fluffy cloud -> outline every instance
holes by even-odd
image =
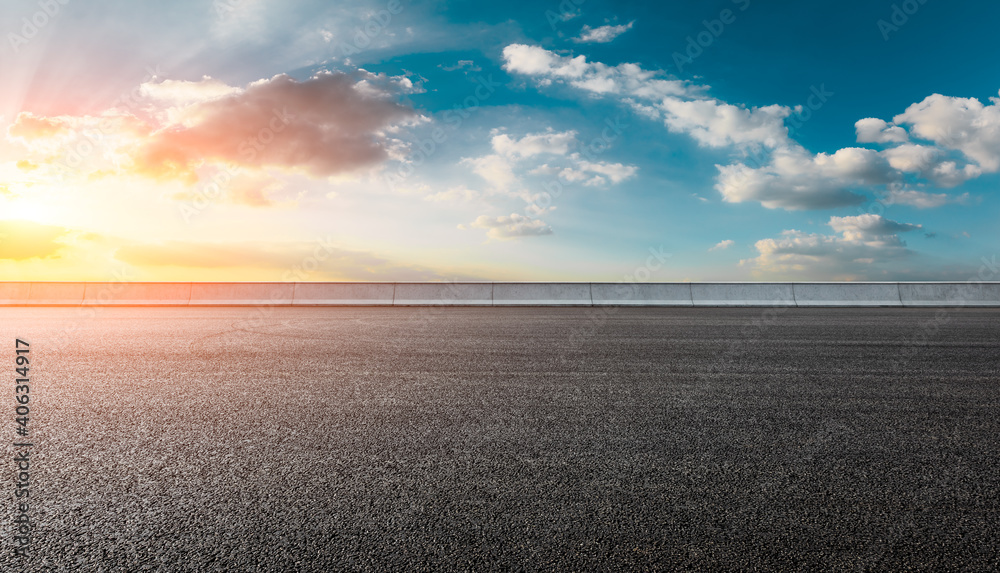
[[[549,235],[553,233],[551,227],[539,219],[534,219],[518,213],[514,213],[509,216],[490,217],[485,215],[480,216],[469,226],[488,230],[487,235],[491,238],[503,240],[526,236],[532,236]]]
[[[714,246],[709,249],[709,251],[725,250],[734,245],[736,241],[730,240],[723,240],[718,243]]]
[[[550,129],[542,133],[528,134],[518,139],[495,130],[490,142],[494,153],[475,158],[463,158],[461,163],[472,167],[473,171],[489,183],[495,191],[520,196],[526,196],[523,192],[520,178],[514,171],[516,165],[520,160],[541,155],[559,155],[564,156],[577,145],[576,131],[556,132]]]
[[[459,185],[442,191],[424,196],[424,200],[435,202],[466,202],[475,200],[480,198],[482,194],[478,191]]]
[[[445,71],[454,71],[465,70],[473,72],[481,71],[481,67],[475,64],[474,60],[459,60],[454,66],[446,66],[442,64],[437,65],[439,68]]]
[[[582,160],[578,154],[573,154],[570,158],[576,162],[576,168],[567,167],[558,172],[558,178],[569,183],[584,181],[587,186],[598,186],[606,184],[608,180],[615,185],[635,176],[638,171],[636,166],[619,163],[599,162],[593,162]]]
[[[960,168],[955,161],[948,160],[945,151],[933,146],[914,144],[905,144],[884,150],[881,153],[893,168],[905,173],[913,173],[930,180],[941,187],[953,187],[982,174],[982,170],[977,165],[967,164]]]
[[[856,122],[855,125],[858,143],[900,143],[908,141],[908,135],[903,128],[888,123],[880,119],[874,118],[864,118]]]
[[[669,131],[688,135],[704,147],[731,148],[746,155],[753,154],[759,159],[753,166],[740,162],[718,166],[719,174],[715,186],[726,202],[756,201],[769,208],[793,210],[841,207],[863,202],[865,192],[882,185],[899,186],[907,176],[917,176],[941,187],[954,187],[985,172],[1000,170],[1000,98],[991,98],[992,105],[985,106],[977,100],[931,96],[909,108],[890,123],[877,118],[864,118],[855,123],[858,142],[892,146],[881,151],[851,147],[828,153],[811,154],[791,138],[784,121],[796,108],[777,105],[754,107],[735,105],[705,96],[707,88],[675,79],[661,79],[662,73],[644,70],[631,63],[610,67],[598,62],[588,62],[584,56],[565,56],[534,46],[513,43],[504,49],[505,70],[531,77],[542,87],[561,82],[595,96],[614,97],[644,117],[662,122]],[[901,202],[912,201],[927,205],[941,202],[911,195],[899,195]],[[933,142],[934,146],[910,143],[911,136]],[[565,175],[573,180],[583,180],[580,174],[569,170]],[[960,162],[954,155],[958,151],[973,163]]]
[[[788,144],[788,130],[784,123],[784,118],[790,115],[792,110],[787,107],[775,105],[758,108],[746,108],[708,99],[688,101],[672,98],[664,98],[658,106],[663,115],[663,121],[670,131],[689,135],[702,145],[712,147],[759,144],[772,148]]]
[[[492,147],[496,152],[510,157],[521,158],[529,157],[541,154],[548,154],[565,155],[577,144],[576,131],[556,132],[551,129],[543,133],[525,135],[520,139],[514,139],[506,134],[495,135],[491,141]]]
[[[130,152],[137,173],[160,178],[196,179],[195,170],[204,162],[220,162],[256,168],[268,166],[301,170],[313,176],[327,176],[360,168],[386,159],[385,131],[394,125],[414,121],[418,116],[414,110],[395,101],[397,94],[413,88],[408,80],[360,72],[358,75],[323,73],[301,82],[283,74],[251,84],[247,89],[228,95],[214,87],[219,97],[193,104],[184,110],[178,123],[165,125],[137,144]],[[154,89],[180,97],[193,97],[190,93],[205,91],[204,86],[196,89],[189,86]]]
[[[461,163],[472,167],[473,171],[491,185],[496,191],[507,191],[513,189],[519,184],[520,180],[514,173],[512,163],[506,158],[497,154],[490,154],[476,158],[463,158]]]
[[[900,238],[898,234],[919,230],[922,226],[893,221],[874,214],[865,214],[860,216],[832,217],[828,224],[837,234],[829,235],[792,230],[784,231],[779,238],[770,238],[757,241],[755,246],[759,254],[757,258],[741,261],[740,265],[749,265],[759,271],[775,274],[795,273],[813,278],[826,278],[839,280],[877,276],[882,270],[879,265],[904,259],[914,254]]]
[[[332,176],[374,165],[388,158],[394,130],[427,120],[399,101],[400,95],[420,91],[406,77],[393,77],[359,70],[353,73],[322,73],[301,82],[282,74],[238,89],[207,77],[197,81],[156,80],[142,84],[130,106],[105,110],[99,115],[41,117],[25,112],[18,115],[7,131],[7,140],[25,148],[25,157],[83,179],[128,172],[162,180],[175,180],[190,184],[224,165],[229,172],[243,168],[252,173],[267,168],[299,172],[314,177]],[[265,192],[241,193],[243,204],[269,205]]]
[[[954,161],[945,160],[944,152],[935,147],[912,144],[905,144],[881,151],[862,148],[843,148],[832,154],[821,153],[813,155],[798,146],[776,150],[767,165],[757,168],[739,164],[718,167],[720,172],[716,188],[727,202],[757,201],[767,208],[780,208],[788,210],[818,209],[848,206],[863,202],[862,190],[876,186],[888,185],[889,201],[923,208],[968,200],[968,194],[956,198],[944,194],[932,196],[915,190],[902,191],[900,186],[905,173],[917,174],[942,187],[953,187],[981,174],[981,170],[973,164],[958,168]]]
[[[840,233],[845,241],[862,242],[869,245],[902,245],[897,233],[907,232],[920,229],[922,225],[917,225],[893,221],[874,214],[865,214],[857,216],[831,217],[828,224],[835,231]]]
[[[959,151],[988,173],[1000,170],[1000,98],[990,98],[991,105],[986,105],[974,98],[959,98],[933,94],[920,102],[913,104],[893,119],[894,123],[908,126],[912,135],[933,142],[941,147]]]
[[[883,200],[883,202],[889,205],[897,204],[911,206],[919,209],[934,208],[952,203],[961,204],[968,204],[971,200],[970,193],[964,193],[958,196],[954,196],[943,193],[934,194],[910,189],[897,188],[889,191]]]
[[[242,90],[206,76],[202,80],[196,81],[165,80],[157,82],[153,81],[143,83],[140,87],[140,95],[154,102],[171,106],[185,106],[239,94]]]
[[[831,155],[821,153],[813,156],[800,147],[775,150],[768,165],[756,168],[741,164],[718,166],[720,172],[716,187],[726,201],[735,203],[755,201],[768,208],[780,208],[788,210],[818,209],[848,206],[864,202],[864,197],[855,191],[862,186],[892,182],[896,176],[885,158],[876,151],[860,148],[844,148]]]
[[[702,89],[683,80],[657,78],[658,73],[642,70],[637,64],[625,63],[612,67],[599,62],[587,62],[584,56],[571,57],[559,55],[540,47],[521,44],[511,44],[503,49],[504,69],[510,72],[536,77],[542,85],[548,85],[555,81],[565,82],[574,87],[598,94],[611,94],[655,100],[669,96],[685,96]]]
[[[517,138],[495,130],[491,139],[492,153],[479,157],[462,159],[461,164],[469,166],[490,185],[492,194],[520,199],[526,203],[523,213],[497,217],[481,216],[469,226],[488,230],[488,237],[498,239],[510,239],[518,237],[553,234],[552,227],[535,218],[553,209],[552,187],[562,189],[562,184],[581,183],[585,186],[600,187],[620,183],[635,176],[639,168],[633,165],[584,159],[582,152],[572,151],[581,147],[575,131],[559,132],[549,129],[543,132],[529,133]],[[429,196],[427,200],[452,200],[470,197],[465,193],[448,191]],[[550,191],[538,192],[539,183],[529,184],[522,179],[527,175],[549,179],[541,186]],[[547,163],[537,163],[541,157],[546,157]]]
[[[903,172],[918,173],[926,173],[931,171],[939,164],[942,153],[937,147],[914,144],[905,144],[882,151],[882,153],[892,167]]]
[[[127,111],[109,110],[98,116],[69,116],[39,117],[27,112],[20,113],[8,129],[7,140],[21,147],[19,153],[23,159],[44,173],[60,172],[60,177],[76,174],[85,177],[120,171],[121,166],[129,163],[130,159],[124,149],[148,135],[152,129],[148,123]]]
[[[11,124],[7,132],[9,137],[18,138],[25,140],[29,140],[49,138],[69,132],[71,128],[63,118],[56,118],[38,117],[29,112],[21,112],[15,119],[14,123]]]
[[[612,41],[619,36],[632,28],[634,21],[623,25],[607,25],[596,28],[591,28],[586,25],[583,26],[580,36],[573,39],[574,42],[581,43],[607,43]]]
[[[584,56],[570,57],[557,54],[539,47],[515,44],[506,47],[503,52],[506,70],[533,77],[543,86],[556,82],[563,82],[596,95],[612,95],[620,97],[643,115],[663,121],[669,131],[688,134],[704,146],[719,147],[729,145],[761,145],[776,147],[786,143],[788,131],[784,124],[784,118],[793,113],[791,108],[775,105],[759,108],[740,107],[706,97],[702,94],[707,88],[676,79],[661,79],[662,72],[647,71],[634,64],[626,63],[613,67],[597,62],[587,62]]]
[[[563,156],[564,166],[560,167],[547,163],[541,164],[527,170],[529,174],[543,176],[557,175],[568,182],[575,182],[597,175],[616,184],[634,176],[638,170],[637,166],[618,163],[586,160],[579,152],[570,152],[580,146],[576,131],[557,132],[550,129],[542,133],[527,134],[520,138],[515,138],[503,133],[495,133],[490,141],[494,153],[477,158],[464,158],[463,163],[472,166],[475,172],[498,188],[509,190],[520,183],[520,179],[514,172],[514,167],[526,159],[542,155],[557,156],[552,162]]]

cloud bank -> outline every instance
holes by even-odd
[[[759,107],[736,105],[707,96],[708,87],[626,63],[611,67],[579,56],[566,56],[535,46],[513,43],[503,49],[504,67],[510,73],[530,77],[540,89],[562,84],[592,96],[614,98],[646,118],[662,122],[669,132],[687,135],[706,148],[727,148],[747,159],[719,166],[715,187],[725,203],[757,202],[767,208],[793,210],[828,209],[864,203],[866,194],[885,189],[897,202],[925,208],[963,200],[936,196],[918,188],[933,186],[950,188],[1000,168],[1000,98],[990,98],[990,106],[972,98],[954,98],[936,94],[914,104],[888,122],[877,118],[864,118],[854,124],[858,142],[886,146],[880,150],[852,146],[829,153],[811,153],[791,137],[785,120],[803,108],[775,105]],[[833,95],[822,87],[814,89],[819,106]]]

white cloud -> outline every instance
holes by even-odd
[[[736,241],[730,240],[723,240],[718,243],[714,246],[709,249],[709,251],[725,250],[734,245]]]
[[[982,174],[982,169],[976,165],[968,164],[960,168],[955,161],[946,160],[946,152],[938,147],[916,144],[905,144],[884,150],[881,153],[887,160],[892,167],[902,172],[915,173],[932,181],[936,184],[945,187],[953,187]]]
[[[141,107],[133,114],[110,108],[101,115],[45,118],[22,113],[8,130],[8,138],[18,138],[28,146],[49,145],[50,139],[88,137],[87,124],[95,124],[101,132],[99,152],[89,153],[85,163],[96,171],[108,171],[106,163],[111,162],[113,169],[165,180],[172,179],[192,184],[204,174],[203,166],[227,164],[257,170],[273,168],[303,172],[315,178],[347,173],[388,160],[387,132],[426,120],[420,113],[398,101],[400,95],[419,90],[407,78],[359,71],[350,74],[322,72],[301,82],[283,74],[253,82],[245,88],[232,87],[207,77],[195,82],[171,80],[141,84]]]
[[[549,189],[552,184],[580,184],[591,187],[602,187],[623,182],[635,176],[638,171],[638,166],[614,162],[585,159],[580,152],[571,152],[579,147],[576,131],[555,131],[550,128],[542,132],[530,133],[517,137],[495,131],[491,140],[492,153],[478,157],[462,159],[461,164],[468,166],[488,183],[494,192],[507,197],[515,197],[525,202],[524,215],[493,218],[483,216],[470,226],[487,229],[489,237],[506,239],[528,235],[551,234],[552,228],[534,218],[554,209],[552,194],[540,192],[542,188]],[[548,178],[541,186],[537,182],[525,183],[521,178],[526,175]],[[546,163],[537,163],[542,156],[547,158]],[[440,199],[452,198],[450,194]]]
[[[903,128],[888,123],[880,119],[874,118],[865,118],[855,122],[858,143],[900,143],[907,142],[909,138],[906,132]]]
[[[542,154],[566,155],[577,144],[576,131],[556,132],[550,129],[543,133],[529,134],[519,139],[512,138],[506,134],[499,134],[494,136],[491,141],[494,151],[500,154],[517,158],[524,158]]]
[[[638,167],[633,165],[627,165],[620,163],[598,162],[592,162],[579,160],[579,156],[574,154],[574,159],[579,161],[578,165],[581,170],[606,176],[613,183],[617,184],[628,179],[633,177],[638,171]]]
[[[573,38],[573,41],[579,43],[607,43],[612,41],[625,32],[632,28],[634,21],[623,25],[607,25],[594,28],[584,25],[582,29],[579,37]]]
[[[541,82],[563,82],[597,96],[615,95],[651,119],[662,120],[670,131],[691,135],[702,145],[716,147],[731,145],[762,145],[776,147],[788,143],[788,132],[783,119],[792,113],[792,108],[776,105],[757,108],[745,108],[703,96],[706,86],[699,86],[677,79],[660,79],[663,73],[644,70],[635,64],[623,64],[613,67],[597,62],[587,62],[584,56],[570,57],[557,54],[539,47],[515,44],[504,48],[505,70],[534,77]]]
[[[480,216],[470,224],[471,227],[487,229],[489,238],[504,240],[527,236],[539,236],[552,234],[552,228],[541,220],[531,218],[518,213],[514,213],[509,216],[490,217],[485,215]]]
[[[567,183],[578,183],[587,180],[590,176],[582,170],[569,167],[565,167],[558,174],[559,179]]]
[[[545,176],[549,177],[560,174],[560,168],[552,166],[546,163],[528,171],[529,174],[539,176]]]
[[[954,187],[967,181],[975,178],[981,175],[983,171],[979,166],[968,164],[960,168],[957,165],[954,161],[946,161],[937,165],[927,177],[939,185],[945,187]]]
[[[864,199],[856,190],[866,185],[889,183],[895,179],[895,172],[877,151],[860,148],[845,148],[833,153],[812,155],[800,147],[775,150],[768,165],[756,168],[741,164],[717,166],[720,172],[716,186],[726,202],[739,203],[754,200],[771,209],[801,210],[840,207],[861,203]]]
[[[751,107],[730,104],[704,95],[708,88],[673,78],[662,79],[663,73],[645,70],[631,63],[611,67],[598,62],[588,62],[584,56],[566,56],[535,46],[512,44],[503,49],[504,67],[507,71],[532,77],[540,86],[562,83],[584,91],[595,97],[615,97],[644,117],[663,122],[669,131],[688,135],[704,147],[731,148],[746,155],[753,153],[764,163],[719,165],[716,188],[727,202],[757,201],[766,207],[792,210],[840,207],[864,202],[864,193],[879,185],[899,185],[908,173],[942,187],[955,187],[986,172],[1000,171],[1000,98],[991,98],[992,105],[985,106],[977,100],[932,95],[889,122],[876,118],[864,118],[855,123],[858,142],[893,145],[882,151],[856,147],[843,148],[831,153],[812,154],[790,138],[785,121],[794,108],[778,105]],[[930,199],[909,194],[897,197],[927,205],[940,203],[940,199]],[[566,172],[566,179],[583,180],[578,168]],[[934,146],[910,143],[910,136],[934,142]],[[955,161],[958,151],[973,163]]]
[[[481,197],[483,193],[460,185],[432,194],[426,195],[423,200],[435,202],[446,202],[453,203],[473,201]]]
[[[519,185],[519,179],[514,173],[511,163],[503,156],[495,154],[490,154],[476,158],[462,158],[461,164],[472,166],[474,172],[490,184],[496,191],[507,191]]]
[[[614,162],[590,161],[583,158],[579,152],[570,152],[579,146],[576,130],[559,132],[549,129],[543,132],[526,134],[519,138],[503,133],[495,133],[490,141],[494,153],[475,158],[464,158],[461,163],[472,167],[474,172],[488,182],[496,191],[519,197],[532,204],[539,197],[525,188],[519,174],[547,177],[558,177],[563,183],[582,183],[588,186],[603,186],[609,183],[618,184],[635,176],[638,171],[638,166]],[[548,162],[528,167],[524,163],[543,155],[555,156]]]
[[[891,189],[883,200],[886,205],[906,205],[921,209],[940,207],[947,204],[967,204],[971,201],[971,197],[969,193],[964,193],[958,196],[952,196],[942,193],[935,194],[909,189]]]
[[[663,121],[670,131],[688,134],[702,145],[712,147],[752,144],[761,144],[771,148],[788,144],[788,131],[784,124],[784,118],[791,114],[791,108],[775,105],[759,108],[745,108],[714,100],[707,99],[687,101],[675,98],[664,98],[658,107],[663,113]]]
[[[958,150],[987,172],[1000,171],[1000,98],[990,98],[991,105],[984,105],[976,98],[959,98],[933,94],[920,102],[913,104],[893,119],[894,123],[908,126],[912,135],[933,142],[946,149]]]
[[[892,167],[903,172],[916,173],[925,173],[931,171],[937,165],[942,154],[941,150],[935,147],[916,144],[905,144],[885,150],[881,152]]]
[[[475,64],[474,60],[459,60],[455,65],[447,66],[440,64],[437,66],[444,71],[456,71],[463,70],[475,72],[477,71],[481,71],[481,67]]]
[[[565,82],[574,87],[598,94],[615,94],[653,100],[668,96],[687,96],[703,89],[679,79],[659,79],[655,76],[664,74],[642,70],[637,64],[625,63],[612,67],[599,62],[587,62],[584,56],[571,57],[559,55],[540,47],[521,44],[512,44],[504,48],[503,55],[505,61],[504,69],[512,73],[536,76],[538,80],[559,81]]]
[[[859,216],[831,217],[828,225],[837,232],[841,233],[845,241],[852,241],[863,242],[870,245],[897,245],[901,244],[898,233],[921,229],[921,225],[896,222],[875,214],[864,214]]]
[[[170,106],[186,106],[196,103],[208,101],[240,93],[244,90],[237,87],[230,86],[221,81],[205,76],[200,81],[165,80],[157,82],[151,81],[140,85],[140,93],[144,98],[148,98],[158,103]]]
[[[741,261],[740,265],[749,265],[760,271],[773,274],[785,274],[792,273],[813,278],[848,279],[874,277],[883,271],[882,264],[904,259],[912,254],[898,234],[918,230],[923,226],[896,222],[873,214],[866,214],[852,217],[831,217],[829,224],[838,234],[828,235],[790,230],[783,232],[779,238],[770,238],[757,241],[755,246],[759,254],[756,258]]]

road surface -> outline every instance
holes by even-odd
[[[7,448],[0,570],[24,571],[651,570],[983,570],[1000,568],[1000,468],[1000,309],[424,308],[0,308],[1,360],[8,362],[1,439]],[[15,469],[14,337],[31,343],[30,559],[14,557]]]

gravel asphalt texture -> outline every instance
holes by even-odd
[[[7,390],[0,438],[6,446],[0,571],[536,571],[999,570],[1000,562],[1000,309],[426,308],[0,308],[0,338],[13,387],[15,335],[31,342],[31,558],[14,558],[14,388]]]

